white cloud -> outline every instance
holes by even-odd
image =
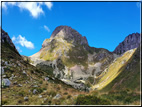
[[[16,39],[16,37],[14,35],[12,38],[12,41],[15,41]]]
[[[23,52],[22,51],[19,46],[16,46],[16,48],[19,52]]]
[[[8,5],[16,5],[16,2],[7,2]],[[6,3],[6,2],[5,1],[5,3]]]
[[[6,2],[2,2],[2,8],[7,9]]]
[[[53,3],[51,2],[2,2],[3,4],[2,3],[2,8],[7,9],[8,5],[15,6],[19,7],[21,10],[26,10],[30,12],[31,16],[33,16],[35,18],[39,17],[41,14],[44,14],[44,12],[42,8],[42,5],[46,5],[49,10],[51,10],[52,6],[53,8]]]
[[[18,5],[19,8],[23,10],[24,9],[29,11],[34,18],[37,18],[39,15],[44,13],[44,11],[42,9],[40,4],[36,2],[19,2]]]
[[[52,2],[44,2],[46,6],[47,6],[50,11],[53,5]]]
[[[50,29],[45,25],[44,24],[44,29],[48,31],[49,33],[50,31]]]
[[[30,41],[26,40],[26,38],[21,36],[20,34],[16,39],[13,35],[12,40],[15,44],[20,44],[20,45],[29,49],[34,49],[34,44]]]

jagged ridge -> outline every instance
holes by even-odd
[[[113,52],[117,54],[122,54],[127,51],[131,49],[133,49],[139,47],[140,43],[140,34],[138,33],[133,33],[129,35],[124,39],[124,41],[119,44],[115,49]]]

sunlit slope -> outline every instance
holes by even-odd
[[[43,47],[42,51],[40,55],[40,59],[47,60],[53,60],[58,58],[59,56],[66,55],[68,50],[72,47],[72,44],[67,42],[67,41],[63,39],[60,37],[56,37],[53,39],[47,39],[44,41],[49,43],[49,45],[47,45],[44,49]]]
[[[128,88],[137,92],[141,91],[140,90],[140,46],[135,52],[131,58],[123,71],[124,72],[121,72],[119,76],[118,76],[108,85],[101,90],[103,91],[116,90],[120,90]]]
[[[94,89],[100,90],[106,86],[110,83],[123,71],[129,60],[132,56],[136,49],[132,49],[126,52],[121,56],[115,59],[111,65],[109,67],[104,70],[105,71],[101,73],[97,79],[98,79],[98,80],[97,84],[92,87]]]

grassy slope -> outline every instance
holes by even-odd
[[[60,104],[64,102],[67,102],[63,104],[69,103],[65,100],[67,100],[71,99],[75,95],[85,92],[79,92],[79,91],[74,89],[70,86],[65,84],[57,79],[53,80],[51,77],[48,82],[43,79],[48,75],[48,73],[40,71],[38,69],[24,61],[21,56],[17,53],[16,53],[14,49],[12,48],[7,44],[2,44],[2,59],[3,61],[7,61],[10,64],[14,64],[14,66],[6,66],[6,68],[4,68],[5,72],[6,78],[10,78],[14,73],[14,76],[18,76],[11,80],[10,79],[11,83],[10,87],[8,87],[2,88],[2,105],[39,105],[44,104],[48,105],[53,104]],[[57,100],[53,99],[53,98],[56,94],[60,94],[62,96],[61,98]],[[31,93],[33,89],[37,89],[38,92],[35,94]],[[24,101],[24,97],[26,96],[30,99],[28,101]],[[22,74],[23,70],[25,70],[27,74],[28,75]],[[22,87],[18,87],[17,85],[21,83]],[[16,82],[17,80],[17,84],[15,85],[12,83]],[[39,95],[42,95],[42,98],[39,98]],[[39,87],[34,87],[32,86],[36,85]],[[4,66],[4,63],[2,63],[2,66]],[[45,101],[43,100],[46,98],[47,98]],[[20,65],[20,66],[18,65],[19,63]],[[31,92],[28,91],[30,90]],[[32,81],[31,79],[32,77]]]
[[[50,42],[49,40],[47,41],[51,43],[50,44],[50,45],[44,48],[40,55],[40,58],[46,60],[52,60],[57,59],[58,55],[59,56],[57,52],[57,51],[61,51],[62,54],[64,54],[65,50],[66,52],[68,48],[69,50],[71,46],[71,44],[59,37],[56,37],[55,39]],[[64,50],[63,48],[64,46]],[[47,50],[48,49],[50,50]]]
[[[97,90],[100,90],[106,86],[110,83],[122,72],[129,61],[129,60],[135,51],[135,50],[130,54],[128,51],[125,53],[120,57],[115,60],[117,61],[115,61],[110,65],[106,71],[107,72],[102,72],[100,76],[99,74],[99,78],[98,76],[99,79],[97,84],[93,86],[93,88],[97,88]],[[124,61],[125,61],[123,65],[122,62]]]
[[[140,93],[141,95],[140,88],[140,48],[138,48],[134,53],[130,59],[129,59],[127,64],[125,64],[120,74],[105,87],[101,90],[97,91],[97,90],[92,91],[89,93],[85,95],[81,95],[77,97],[76,102],[75,104],[80,105],[115,105],[140,105]],[[129,67],[127,70],[126,67],[129,66]]]
[[[139,47],[131,58],[128,63],[125,67],[125,69],[121,72],[119,76],[118,76],[109,84],[104,88],[103,87],[102,91],[117,90],[124,89],[124,88],[128,88],[132,90],[136,90],[139,91],[140,89],[140,49]],[[130,68],[126,69],[126,66]]]
[[[58,52],[60,52],[62,54],[61,57],[62,60],[64,65],[65,65],[70,68],[71,67],[72,67],[77,64],[79,65],[83,65],[87,70],[88,64],[88,60],[87,62],[88,57],[88,53],[93,54],[95,51],[98,55],[99,54],[103,51],[104,51],[109,54],[108,50],[101,48],[94,48],[87,45],[81,45],[79,44],[73,45],[71,40],[71,42],[68,42],[61,37],[56,37],[52,40],[48,39],[45,41],[47,41],[49,45],[48,45],[42,49],[42,51],[40,55],[40,58],[44,60],[52,60],[50,61],[57,59],[59,56]],[[65,51],[66,53],[66,54],[68,57],[65,56]]]

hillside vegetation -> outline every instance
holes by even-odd
[[[13,47],[12,47],[6,42],[4,43],[2,43],[2,67],[4,70],[4,74],[2,74],[2,80],[5,79],[8,79],[10,82],[10,86],[6,86],[6,84],[2,81],[2,101],[2,105],[47,105],[60,104],[68,99],[71,99],[72,97],[76,97],[76,95],[81,94],[85,94],[85,92],[81,92],[73,88],[69,85],[67,85],[61,81],[57,79],[50,76],[47,72],[41,71],[35,67],[29,64],[29,62],[24,61],[20,55],[15,51]]]
[[[140,78],[141,74],[140,69],[140,46],[134,53],[126,65],[125,67],[124,65],[124,69],[112,82],[102,89],[102,91],[118,90],[124,89],[128,88],[139,93],[140,93]]]
[[[104,70],[104,72],[103,72],[97,77],[98,81],[97,84],[93,86],[93,89],[95,89],[99,90],[106,86],[114,80],[125,68],[129,61],[133,55],[133,53],[134,53],[136,49],[131,49],[133,50],[130,50],[126,52],[120,57],[116,58],[113,62],[114,63],[111,63],[109,67]]]

